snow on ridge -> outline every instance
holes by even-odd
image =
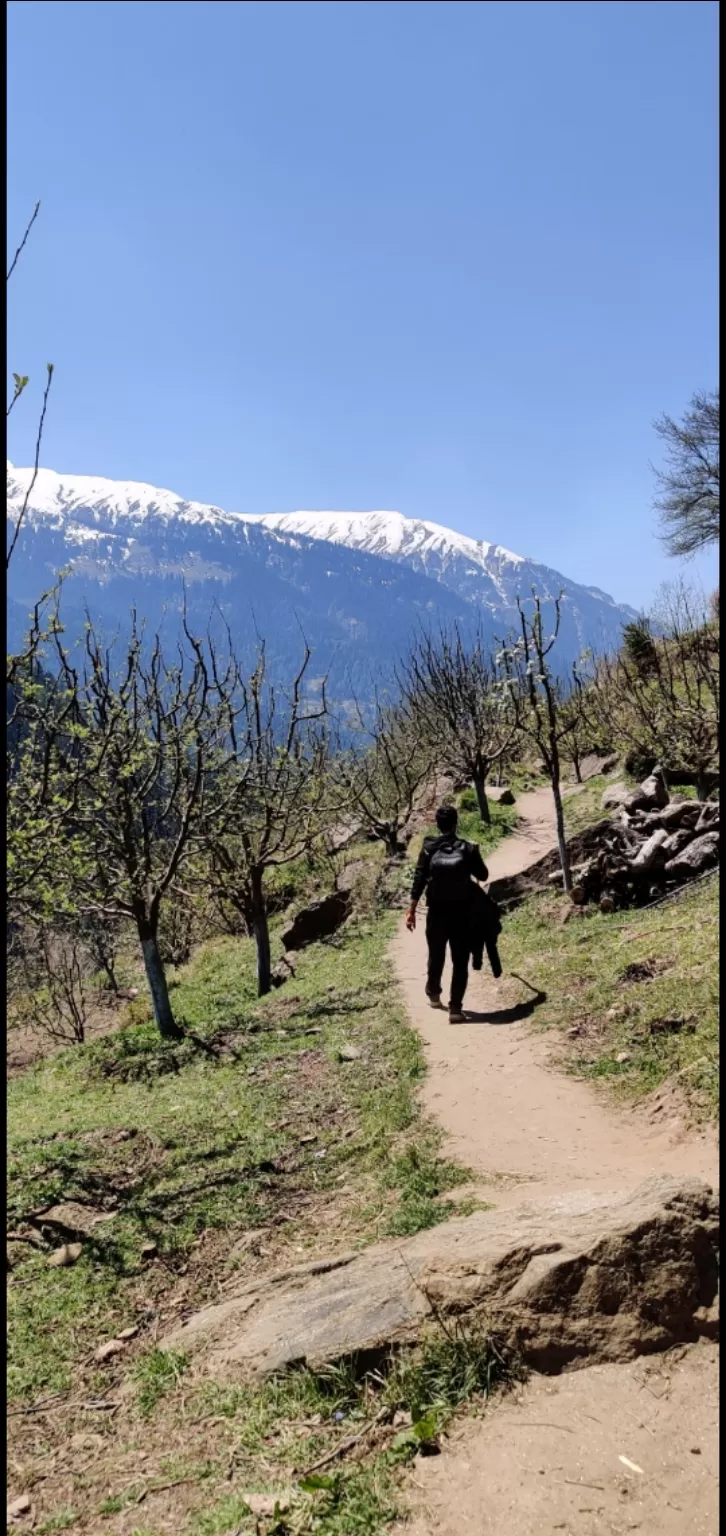
[[[488,540],[478,540],[431,521],[406,517],[398,511],[377,510],[365,512],[319,511],[248,515],[247,519],[284,532],[300,532],[309,537],[340,543],[370,552],[391,556],[430,552],[445,556],[450,554],[462,555],[483,567],[491,560],[516,564],[523,563],[523,558]]]
[[[211,525],[233,525],[237,521],[234,516],[217,508],[193,501],[187,501],[173,492],[157,488],[142,482],[113,480],[109,478],[84,475],[62,475],[47,469],[40,469],[34,484],[28,511],[29,518],[36,516],[56,517],[64,520],[77,511],[108,515],[113,522],[122,517],[140,521],[149,516],[158,516],[166,521],[177,519]],[[32,468],[17,468],[7,461],[8,512],[19,511],[33,475]]]
[[[478,540],[431,521],[406,517],[398,511],[378,510],[363,512],[311,511],[271,514],[229,513],[211,505],[186,500],[174,492],[141,482],[113,480],[107,477],[84,475],[63,475],[48,469],[39,469],[28,510],[29,521],[47,517],[67,524],[78,513],[96,519],[142,521],[150,517],[166,521],[179,520],[209,527],[239,527],[240,523],[261,524],[271,531],[336,543],[388,558],[432,555],[444,560],[461,555],[481,569],[521,564],[523,558],[488,540]],[[10,515],[19,512],[33,474],[32,468],[17,468],[7,460],[8,508]]]

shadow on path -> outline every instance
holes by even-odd
[[[466,1022],[473,1023],[481,1022],[496,1025],[504,1025],[522,1021],[530,1017],[534,1012],[547,998],[546,992],[534,987],[523,978],[517,976],[517,980],[522,981],[529,989],[533,995],[525,1001],[505,1008],[484,1012],[465,1010]]]

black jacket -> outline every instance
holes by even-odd
[[[411,900],[417,903],[426,889],[428,905],[436,902],[436,892],[430,888],[430,868],[431,858],[438,848],[445,844],[452,844],[457,842],[463,846],[466,851],[469,876],[484,883],[489,876],[477,844],[459,838],[449,833],[442,836],[425,838],[418,860],[411,889]]]
[[[472,956],[482,958],[484,947],[489,943],[496,943],[501,930],[500,908],[487,893],[478,886],[474,886],[474,900],[471,911],[470,932]]]

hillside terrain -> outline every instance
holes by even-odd
[[[527,1195],[545,1206],[552,1191],[621,1179],[634,1185],[651,1170],[711,1174],[711,1133],[691,1138],[686,1121],[713,1117],[717,1087],[716,991],[709,961],[718,916],[713,880],[651,911],[561,919],[562,896],[534,895],[505,920],[501,946],[505,978],[472,977],[469,1023],[453,1031],[442,1016],[422,1009],[420,935],[397,933],[411,866],[385,864],[380,846],[360,843],[349,850],[354,909],[340,932],[300,951],[294,976],[268,998],[255,998],[253,941],[221,934],[197,943],[189,963],[173,968],[172,987],[186,1037],[179,1044],[160,1042],[144,992],[130,1002],[98,992],[97,1023],[85,1044],[18,1062],[10,1088],[9,1246],[10,1499],[24,1506],[10,1527],[116,1536],[381,1536],[402,1509],[401,1472],[413,1464],[405,1501],[418,1506],[423,1451],[448,1448],[461,1491],[461,1530],[472,1513],[454,1419],[473,1408],[495,1436],[502,1392],[527,1478],[527,1429],[516,1417],[524,1370],[474,1326],[437,1325],[413,1348],[382,1357],[295,1368],[260,1382],[215,1368],[184,1345],[185,1327],[256,1286],[264,1295],[273,1275],[301,1287],[385,1243],[407,1252],[453,1218],[490,1212],[502,1223]],[[492,806],[493,823],[481,840],[494,878],[518,867],[553,834],[531,819],[531,804],[551,808],[541,780],[509,807]],[[709,1467],[677,1468],[670,1450],[679,1426],[667,1422],[668,1496],[711,1510]],[[628,1411],[640,1379],[604,1365],[609,1412]],[[695,1033],[654,1033],[652,1023],[673,1011],[682,992],[697,1023]],[[325,886],[325,875],[296,869],[293,911]],[[612,1107],[610,1088],[630,1104],[644,1099],[648,1118],[625,1121]],[[588,1470],[574,1461],[571,1508],[579,1512]],[[139,963],[131,951],[123,961],[125,987],[142,984]],[[544,1026],[558,1042],[559,1074],[537,1033]],[[710,1394],[715,1365],[709,1356],[695,1385]],[[574,792],[567,802],[584,819],[587,790]],[[437,1461],[450,1500],[449,1452]],[[272,922],[275,959],[287,917]],[[611,1499],[622,1506],[617,1458]],[[542,1403],[537,1419],[562,1421]],[[532,1530],[545,1529],[540,1498]]]

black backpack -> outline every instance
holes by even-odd
[[[470,898],[473,890],[470,874],[470,847],[464,840],[453,837],[441,838],[433,850],[429,864],[429,901],[440,902],[462,902]]]

